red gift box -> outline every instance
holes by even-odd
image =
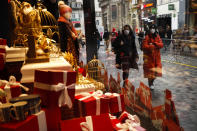
[[[93,94],[96,92],[92,93],[94,92],[90,93],[88,94],[90,95],[85,96],[83,95],[79,95],[75,96],[75,115],[79,117],[80,116],[97,115],[103,114],[105,113],[109,113],[109,99],[104,96],[105,95],[102,95],[98,96]]]
[[[0,99],[0,102],[4,103],[8,102],[9,99],[20,96],[21,94],[21,87],[17,85],[6,85],[4,86],[0,86],[0,88],[4,90],[7,96],[5,97],[2,98],[4,99]]]
[[[133,131],[133,130],[138,131],[145,131],[145,129],[144,128],[140,126],[140,122],[139,118],[135,115],[132,115],[128,113],[125,110],[120,116],[117,120],[116,117],[114,120],[114,116],[111,116],[111,122],[114,129],[114,130],[118,130],[116,131],[121,130],[128,131],[132,130]]]
[[[0,39],[0,70],[3,70],[4,69],[5,61],[6,49],[5,49],[7,41],[6,43],[6,39]]]
[[[0,45],[7,45],[7,40],[5,39],[0,38]]]
[[[73,101],[74,103],[75,90],[76,76],[76,72],[72,71],[54,70],[36,70],[35,72],[34,93],[41,95],[42,105],[48,107],[46,108],[51,108],[65,105],[72,106]]]
[[[11,122],[3,124],[0,124],[0,130],[3,131],[47,131],[47,127],[45,113],[43,110],[38,113],[34,115],[28,116],[26,120],[18,122]]]
[[[0,53],[0,70],[3,70],[5,65],[5,59],[4,55]]]
[[[79,125],[83,122],[92,123],[93,131],[114,131],[108,114],[101,114],[103,115],[95,116],[87,116],[89,117],[75,119],[62,121],[60,123],[60,127],[62,131],[81,131],[81,126]]]
[[[121,112],[125,110],[124,95],[119,94],[115,93],[111,94],[109,97],[108,95],[110,102],[109,103],[110,113],[116,113]]]

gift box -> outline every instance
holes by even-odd
[[[0,38],[0,45],[7,45],[7,40],[5,39]]]
[[[0,70],[3,70],[4,68],[5,62],[6,48],[5,50],[6,44],[6,39],[0,39]]]
[[[72,71],[54,70],[36,70],[35,72],[34,93],[41,95],[42,105],[48,108],[58,107],[58,106],[60,107],[64,105],[68,105],[71,108],[73,104],[72,103],[74,102],[75,90],[76,76],[76,72]]]
[[[5,56],[4,55],[0,53],[0,70],[3,70],[5,65]]]
[[[130,131],[143,131],[147,130],[145,129],[144,128],[140,126],[140,122],[139,118],[135,115],[132,115],[125,111],[120,115],[120,117],[118,119],[114,118],[115,117],[110,115],[112,125],[114,129],[114,130],[119,131],[119,130]]]
[[[19,122],[11,122],[3,124],[0,124],[0,130],[3,131],[47,131],[47,125],[46,121],[45,110],[44,112],[43,110],[38,113],[34,115],[29,116],[26,120]]]
[[[9,81],[9,82],[4,80],[0,80],[0,84],[1,82],[0,87],[0,88],[4,90],[6,94],[6,97],[2,97],[4,98],[0,99],[0,102],[5,103],[9,101],[9,99],[20,96],[21,94],[21,88],[20,83],[16,82],[17,81],[13,82]]]
[[[99,115],[104,113],[108,113],[109,111],[109,99],[105,97],[106,96],[101,93],[98,93],[103,91],[98,91],[96,92],[84,93],[80,95],[75,96],[75,114],[77,117],[82,116],[95,115]]]
[[[115,93],[111,94],[113,93],[105,93],[109,99],[109,105],[110,113],[116,113],[124,111],[125,109],[124,96],[120,94]]]
[[[101,114],[103,115],[95,116],[88,116],[84,118],[81,118],[69,120],[61,121],[60,123],[60,127],[62,131],[81,131],[83,127],[87,129],[87,127],[89,131],[113,131],[113,128],[108,114]]]

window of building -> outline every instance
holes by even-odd
[[[116,19],[117,17],[117,6],[116,5],[112,5],[112,19]]]

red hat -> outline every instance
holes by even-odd
[[[64,4],[60,4],[59,7],[59,11],[60,15],[62,15],[66,13],[67,12],[72,12],[72,10],[69,6]]]

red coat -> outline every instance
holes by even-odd
[[[143,57],[144,61],[143,69],[144,67],[144,77],[147,78],[152,78],[161,77],[162,75],[162,66],[161,62],[160,49],[164,47],[163,46],[162,40],[161,40],[159,35],[158,34],[156,38],[155,36],[155,40],[151,35],[146,35],[144,42],[143,40],[142,48],[144,53]],[[149,43],[153,43],[152,45]]]

